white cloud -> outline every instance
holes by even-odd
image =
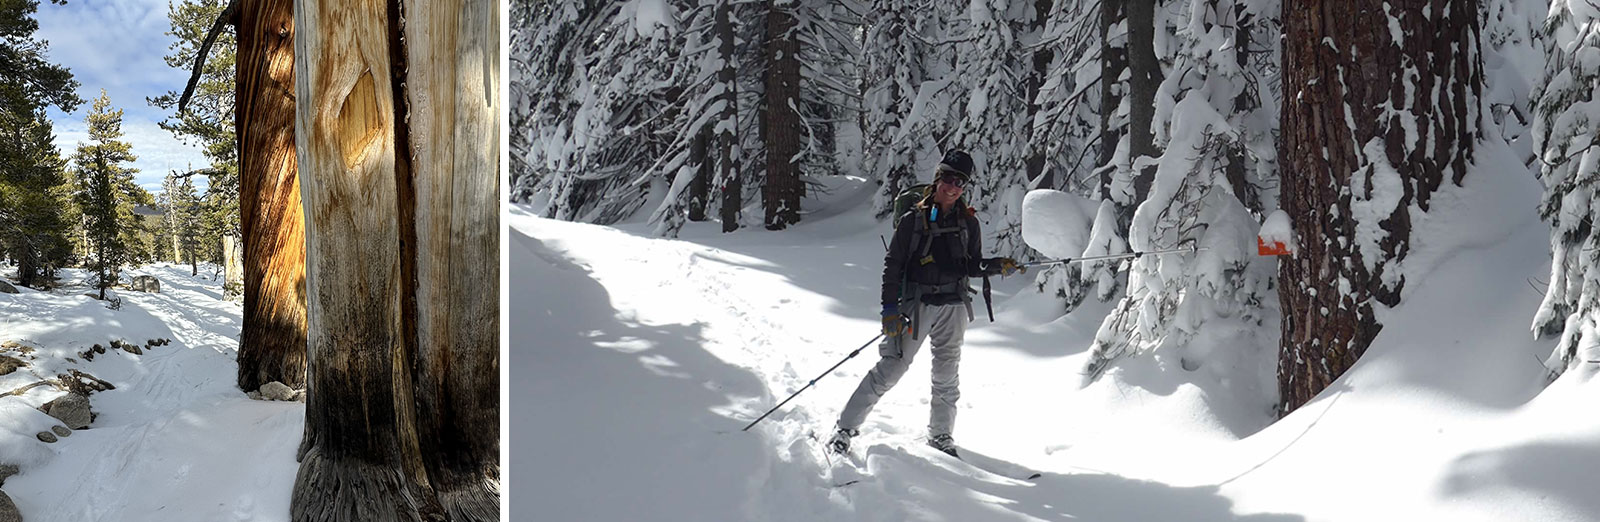
[[[148,105],[146,98],[181,90],[188,78],[188,72],[167,66],[163,58],[174,38],[165,34],[169,29],[167,0],[122,0],[118,1],[74,1],[62,6],[42,2],[36,15],[41,27],[36,36],[49,42],[49,61],[68,67],[81,85],[79,94],[86,102],[72,113],[49,110],[57,135],[56,143],[64,154],[71,154],[79,142],[87,141],[84,118],[94,98],[104,89],[110,97],[113,107],[124,110],[124,140],[130,143],[138,160],[132,166],[141,170],[135,181],[142,186],[159,188],[162,179],[169,170],[184,171],[209,165],[200,148],[184,144],[156,124],[168,116],[164,110]]]

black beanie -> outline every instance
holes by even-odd
[[[942,170],[947,169],[954,172],[965,181],[970,179],[974,169],[974,163],[970,156],[965,152],[958,149],[947,151],[939,166]]]

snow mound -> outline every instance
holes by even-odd
[[[1098,211],[1098,204],[1080,196],[1056,190],[1038,189],[1027,193],[1022,204],[1022,232],[1024,241],[1031,247],[1049,257],[1058,259],[1081,256],[1089,243],[1091,229]]]

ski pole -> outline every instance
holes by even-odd
[[[863,349],[877,341],[886,334],[880,332],[876,337],[851,352],[844,358],[817,377],[809,382],[799,390],[795,392],[786,399],[746,426],[740,431],[747,431],[756,424],[763,420],[779,409],[788,402],[813,385],[819,380],[829,374],[845,362],[854,357]]]
[[[1114,259],[1135,258],[1145,255],[1154,255],[1174,253],[1193,253],[1209,249],[1191,246],[1186,248],[1140,252],[1132,252],[1120,254],[1113,254],[1044,261],[1039,261],[1019,264],[1018,267],[1027,267],[1042,266],[1080,262],[1085,262]]]

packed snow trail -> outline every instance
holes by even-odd
[[[105,303],[82,295],[90,291],[83,271],[65,271],[65,286],[49,293],[20,288],[20,295],[0,295],[0,341],[15,339],[35,348],[33,366],[0,379],[0,388],[9,389],[74,368],[114,384],[116,389],[94,393],[90,399],[97,416],[90,426],[47,446],[33,435],[59,423],[34,408],[65,393],[49,387],[39,387],[20,397],[0,398],[0,459],[22,463],[22,474],[6,479],[4,488],[28,521],[288,520],[290,495],[296,471],[295,452],[303,430],[304,407],[302,403],[253,401],[235,387],[240,305],[223,299],[214,268],[191,277],[189,267],[163,264],[124,271],[123,278],[151,274],[161,281],[161,293],[120,290],[121,309],[109,310]],[[173,339],[169,345],[146,348],[141,356],[111,349],[87,362],[78,353],[118,338],[141,345],[155,338]]]
[[[810,230],[667,241],[612,228],[539,219],[515,208],[511,212],[511,478],[513,520],[1068,520],[1300,520],[1296,517],[1236,515],[1215,487],[1180,487],[1059,466],[1032,483],[1002,477],[944,456],[922,443],[928,412],[927,359],[919,356],[905,378],[875,409],[853,449],[868,471],[859,483],[837,489],[821,445],[806,434],[830,430],[838,408],[878,356],[871,347],[746,434],[739,429],[877,333],[877,286],[882,260],[875,222],[823,223]],[[1050,439],[1029,420],[1016,417],[1017,388],[1006,384],[1025,379],[1065,391],[1065,383],[1044,375],[1070,371],[1044,333],[985,331],[996,328],[981,320],[969,332],[963,371],[962,417],[957,427],[957,443],[1000,460],[1027,465],[1021,457],[1044,458],[1044,445],[1017,442]],[[824,243],[804,234],[818,231],[867,230],[843,244]],[[1097,324],[1064,319],[1060,325],[1087,336]],[[1003,282],[1000,294],[1027,288],[1025,281]],[[996,348],[1019,340],[1036,352]],[[1025,307],[1048,303],[1029,297],[1016,299]],[[1029,309],[1010,314],[1027,321]]]
[[[1002,280],[996,287],[995,324],[979,318],[966,335],[956,441],[965,448],[1044,473],[1033,482],[1010,480],[944,457],[922,443],[928,414],[928,357],[921,357],[873,412],[851,449],[861,473],[833,464],[810,434],[825,436],[849,394],[877,357],[870,348],[746,433],[738,430],[878,332],[877,293],[886,225],[871,218],[864,206],[808,219],[783,233],[749,229],[721,235],[714,225],[690,224],[678,240],[655,238],[642,223],[608,227],[540,219],[519,208],[510,209],[511,381],[511,512],[513,520],[981,520],[1208,521],[1527,520],[1600,521],[1600,502],[1586,492],[1588,474],[1600,466],[1600,418],[1584,414],[1598,390],[1591,371],[1572,371],[1546,389],[1540,364],[1552,341],[1531,339],[1526,328],[1541,295],[1527,283],[1548,269],[1547,229],[1534,214],[1537,186],[1488,158],[1465,184],[1437,193],[1405,263],[1408,293],[1399,308],[1379,310],[1385,326],[1360,362],[1316,399],[1284,419],[1237,402],[1235,391],[1259,385],[1180,368],[1176,355],[1160,351],[1121,362],[1094,384],[1080,388],[1087,347],[1111,305],[1091,302],[1066,316],[1026,278]],[[1242,323],[1197,336],[1188,353],[1211,352],[1213,362],[1229,361],[1233,332]]]

